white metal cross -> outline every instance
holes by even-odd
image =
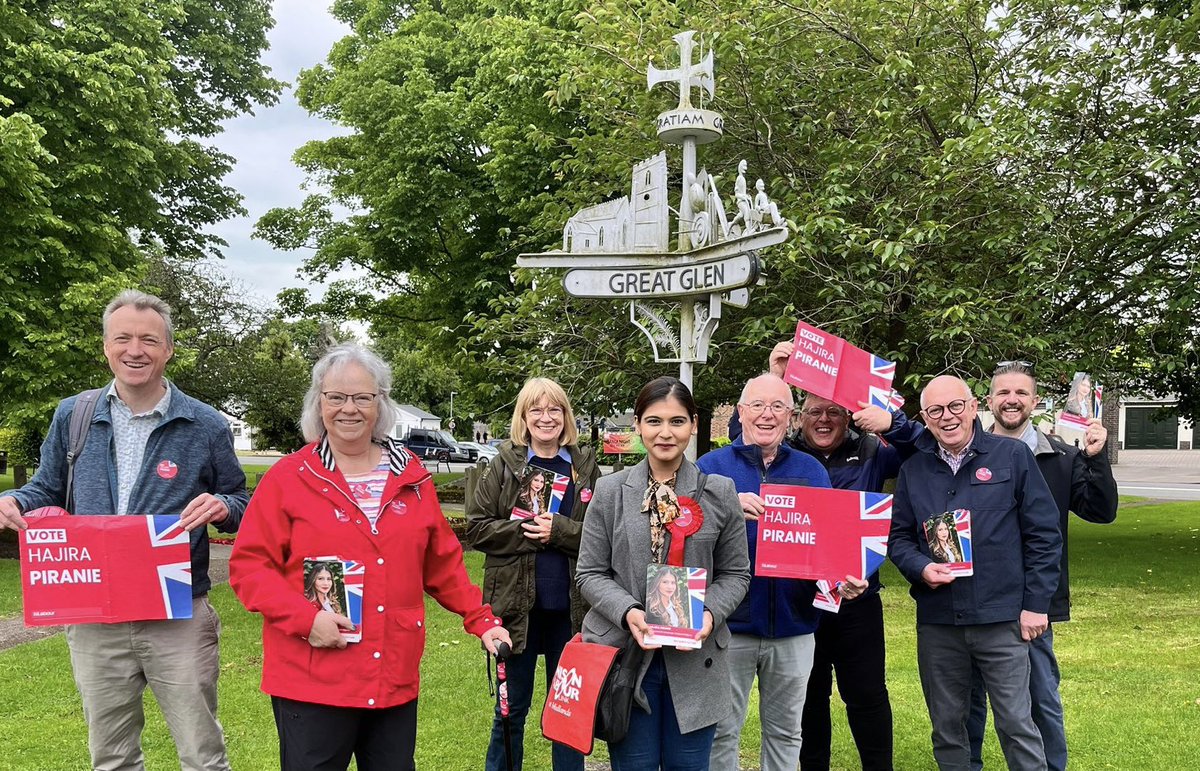
[[[715,92],[715,83],[713,75],[713,55],[711,49],[700,63],[692,63],[693,39],[695,31],[686,31],[673,36],[680,49],[680,67],[675,69],[661,70],[650,64],[648,70],[648,91],[660,83],[678,81],[680,97],[678,109],[691,109],[690,92],[692,88],[704,88],[712,99]]]

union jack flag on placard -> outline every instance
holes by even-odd
[[[361,625],[363,618],[363,594],[365,575],[365,563],[353,560],[343,560],[344,580],[347,596],[347,616],[356,627],[358,636],[361,640]]]
[[[903,404],[903,399],[899,397],[892,388],[892,383],[896,370],[896,364],[871,353],[870,360],[870,366],[869,401],[871,405],[890,411],[897,409]],[[899,399],[899,405],[894,406],[895,399]]]
[[[559,511],[566,493],[567,488],[570,482],[569,477],[559,474],[555,474],[551,489],[550,501],[548,507],[549,513],[555,514]]]
[[[147,525],[152,555],[170,547],[189,546],[188,560],[162,563],[152,557],[156,568],[159,589],[161,594],[166,619],[184,619],[192,617],[192,608],[190,546],[190,534],[184,529],[178,516],[155,515],[145,517]]]
[[[965,509],[954,510],[955,527],[959,537],[963,553],[963,562],[970,564],[973,563],[971,527],[970,520],[970,511]]]

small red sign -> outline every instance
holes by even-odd
[[[993,477],[992,472],[986,467],[982,467],[976,470],[975,477],[982,482],[987,482]]]
[[[156,471],[159,476],[164,479],[172,479],[176,477],[178,473],[178,466],[173,462],[169,460],[163,460],[158,463]]]

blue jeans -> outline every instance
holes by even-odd
[[[1053,632],[1050,624],[1044,634],[1030,643],[1029,651],[1030,665],[1030,690],[1033,719],[1042,736],[1049,771],[1062,771],[1066,769],[1068,757],[1064,723],[1064,715],[1059,689],[1061,675],[1053,649]],[[987,721],[987,698],[981,675],[977,669],[973,673],[971,701],[967,725],[971,747],[971,770],[978,771],[982,770],[982,748]]]
[[[708,771],[716,724],[685,734],[680,733],[662,654],[660,650],[655,653],[649,668],[640,684],[652,711],[648,713],[635,703],[631,712],[629,729],[625,739],[620,742],[609,744],[610,760],[614,771]]]
[[[526,644],[522,653],[510,656],[507,662],[507,677],[510,714],[510,741],[513,769],[521,769],[523,760],[523,743],[525,723],[531,705],[539,653],[545,656],[545,674],[548,688],[551,684],[563,649],[572,636],[570,611],[545,611],[534,609],[530,614]],[[506,766],[503,725],[497,701],[496,714],[486,758],[486,771],[505,771]],[[552,762],[554,771],[584,771],[583,755],[564,745],[552,744]]]

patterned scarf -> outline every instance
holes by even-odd
[[[652,474],[648,474],[648,485],[643,501],[642,512],[648,514],[650,522],[652,562],[663,563],[665,556],[667,526],[679,513],[679,507],[674,488],[677,481],[677,471],[668,482],[660,482],[654,479]]]

